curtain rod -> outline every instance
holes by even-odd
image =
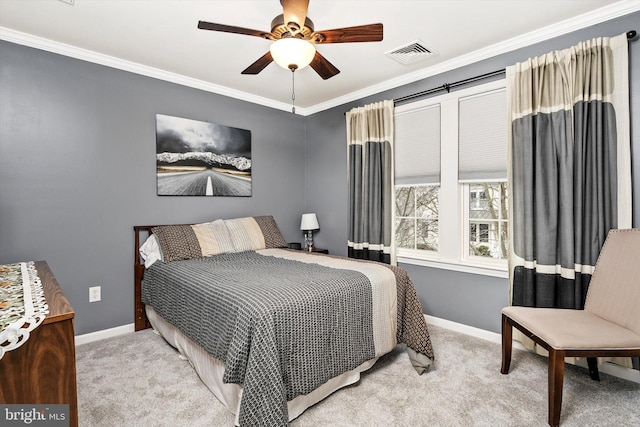
[[[480,80],[500,75],[505,73],[505,69],[501,69],[492,72],[469,78],[452,83],[446,83],[441,86],[398,98],[394,99],[394,105],[412,100],[418,98],[445,90],[450,93],[450,89],[459,86]]]
[[[394,99],[394,105],[398,105],[400,103],[407,102],[424,96],[442,91],[450,92],[450,89],[459,86],[480,80],[500,75],[505,73],[505,68],[488,73],[451,83],[446,83],[441,86],[430,89],[409,95]],[[635,41],[637,33],[634,29],[626,33],[627,39],[629,41]]]

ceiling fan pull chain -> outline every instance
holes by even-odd
[[[295,114],[295,72],[295,68],[291,66],[292,76],[292,113]]]

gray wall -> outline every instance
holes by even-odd
[[[319,113],[306,118],[241,101],[9,43],[0,41],[0,242],[0,263],[46,259],[75,309],[77,335],[133,322],[133,225],[195,222],[248,215],[273,214],[288,241],[300,241],[299,220],[302,212],[317,212],[321,228],[315,242],[335,254],[346,254],[347,203],[345,110],[371,102],[398,97],[499,69],[516,62],[598,36],[613,36],[635,28],[640,12],[497,57]],[[246,198],[216,197],[157,197],[155,186],[155,113],[207,121],[252,130],[253,196]],[[507,304],[507,280],[410,265],[405,265],[418,290],[425,313],[491,331],[499,332],[499,309]],[[640,42],[630,44],[632,77],[632,127],[640,130]],[[640,137],[637,130],[632,136],[634,179],[634,226],[640,226]],[[102,285],[102,302],[88,304],[88,287]]]
[[[319,245],[329,248],[333,253],[346,255],[347,214],[346,159],[346,130],[344,113],[353,107],[386,99],[396,98],[501,69],[520,61],[558,49],[563,49],[594,37],[615,36],[630,30],[639,30],[640,12],[629,15],[483,61],[328,110],[309,117],[307,141],[307,192],[312,195],[306,205],[317,212],[321,228],[316,240]],[[411,265],[401,264],[408,271],[416,287],[426,314],[495,332],[500,332],[500,309],[508,303],[508,280]],[[634,227],[640,227],[640,41],[630,43],[630,61],[632,136],[632,152],[634,211]],[[331,224],[328,231],[324,224]]]
[[[0,42],[0,208],[0,263],[46,259],[76,312],[76,335],[133,323],[133,225],[196,222],[249,215],[273,214],[288,241],[300,241],[299,221],[304,209],[305,118],[269,108],[142,76],[6,42]],[[252,130],[253,183],[252,197],[157,197],[155,178],[155,113],[205,121]],[[102,285],[102,301],[90,304],[88,288],[93,285]]]

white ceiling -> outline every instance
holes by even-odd
[[[272,63],[258,75],[240,75],[241,71],[267,52],[270,42],[257,37],[200,30],[196,28],[199,20],[269,31],[271,20],[283,11],[278,0],[239,1],[203,0],[0,0],[0,39],[11,41],[175,82],[289,111],[291,100],[291,72]],[[640,0],[498,0],[348,1],[310,0],[308,14],[318,31],[381,22],[384,26],[383,42],[321,45],[317,49],[342,72],[325,82],[309,67],[294,73],[297,113],[309,114],[498,54],[606,20],[640,10]],[[383,54],[417,39],[439,53],[420,62],[403,66]]]

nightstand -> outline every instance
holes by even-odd
[[[313,247],[311,252],[318,253],[329,254],[329,250],[328,249],[324,249],[315,247]],[[300,249],[304,251],[306,250],[304,249]]]
[[[300,243],[299,243],[293,242],[295,243],[288,243],[289,250],[290,249],[292,249],[309,252],[303,248]],[[315,247],[314,246],[311,252],[317,253],[328,254],[329,254],[329,250]]]

